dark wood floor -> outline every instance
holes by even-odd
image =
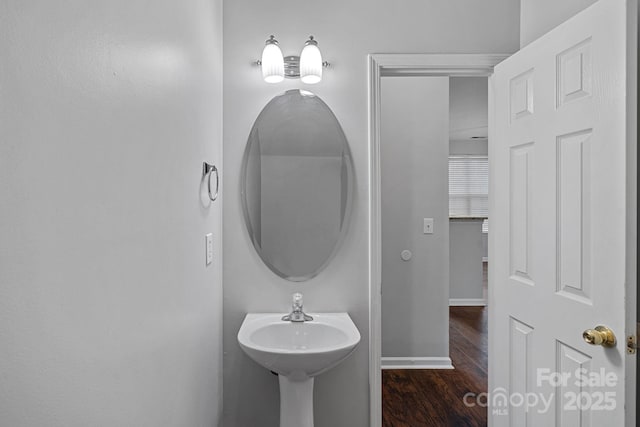
[[[487,307],[450,307],[450,356],[456,370],[382,370],[383,427],[421,427],[425,426],[444,427],[487,426],[487,410],[482,407],[467,407],[464,403],[463,398],[467,392],[479,393],[487,391]]]

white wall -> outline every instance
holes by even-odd
[[[450,91],[450,140],[466,140],[470,142],[479,142],[482,141],[471,137],[487,137],[488,133],[488,77],[452,77],[449,79]]]
[[[202,208],[199,191],[202,160],[221,162],[222,88],[222,5],[220,0],[160,0],[153,2],[133,0],[66,2],[7,0],[0,3],[0,319],[0,424],[4,426],[216,426],[221,412],[221,259],[207,269],[204,263],[204,233],[215,232],[218,243],[221,239],[221,203]]]
[[[449,148],[449,155],[484,155],[488,156],[488,140],[460,140],[456,141],[450,141]]]
[[[520,0],[521,13],[520,28],[520,46],[523,47],[552,29],[595,2],[597,0]]]
[[[450,220],[450,275],[449,298],[457,301],[449,301],[453,303],[460,303],[460,300],[483,300],[483,271],[482,258],[484,254],[483,239],[486,235],[482,235],[482,219],[464,219],[458,218]]]
[[[261,219],[261,246],[263,254],[273,266],[290,277],[303,277],[313,273],[325,263],[334,250],[335,242],[339,241],[342,209],[340,196],[342,163],[342,156],[309,156],[263,155],[261,159],[262,178],[261,183],[262,194]],[[309,195],[308,188],[314,188],[313,194]]]
[[[437,1],[409,0],[401,4],[380,0],[329,0],[321,2],[234,0],[224,4],[224,118],[225,206],[224,271],[225,425],[232,427],[276,426],[278,422],[278,385],[275,377],[245,356],[237,344],[236,335],[246,312],[262,310],[286,312],[290,307],[290,294],[298,289],[305,294],[305,306],[310,310],[344,310],[351,314],[363,337],[359,347],[351,357],[341,365],[317,378],[315,386],[316,427],[343,426],[363,427],[368,425],[368,309],[368,192],[367,55],[371,53],[508,53],[517,50],[519,35],[519,3],[511,0],[489,0],[481,2],[465,0]],[[244,149],[252,124],[266,103],[274,96],[296,87],[303,87],[316,93],[329,105],[342,125],[351,148],[355,166],[356,182],[352,218],[346,239],[328,268],[307,283],[293,284],[278,277],[265,266],[255,252],[244,226],[239,193],[240,168]],[[264,41],[273,33],[279,41],[284,54],[299,54],[307,37],[313,33],[326,59],[332,63],[320,84],[310,87],[292,79],[274,86],[262,82],[259,68],[250,65],[260,56]]]
[[[381,83],[381,150],[382,292],[382,357],[448,357],[449,222],[447,172],[448,168],[449,100],[449,77],[384,77]],[[434,218],[434,234],[423,234],[423,218]],[[402,250],[409,250],[414,254],[410,261],[405,261],[400,257]]]

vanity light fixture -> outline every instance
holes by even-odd
[[[313,36],[309,36],[302,51],[300,56],[289,56],[283,57],[277,41],[272,34],[269,39],[266,41],[261,60],[256,63],[261,66],[264,80],[268,83],[277,83],[283,81],[284,78],[300,78],[303,83],[310,84],[314,84],[320,82],[322,78],[322,69],[329,66],[329,62],[323,61],[317,42]]]
[[[300,56],[300,78],[303,83],[312,84],[320,82],[322,78],[322,72],[323,64],[321,54],[314,37],[311,35],[305,44]]]
[[[277,83],[283,81],[284,77],[284,64],[283,55],[277,41],[272,34],[269,39],[266,41],[264,49],[263,48],[261,63],[263,78],[267,83]]]

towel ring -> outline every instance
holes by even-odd
[[[203,162],[203,176],[207,181],[208,194],[210,199],[212,202],[216,200],[218,196],[219,184],[219,179],[218,170],[215,165],[207,163],[208,162]],[[215,193],[212,192],[212,185],[211,180],[212,182],[211,175],[215,172]]]

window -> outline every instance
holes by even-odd
[[[449,213],[450,217],[488,217],[488,156],[457,155],[449,157]]]

